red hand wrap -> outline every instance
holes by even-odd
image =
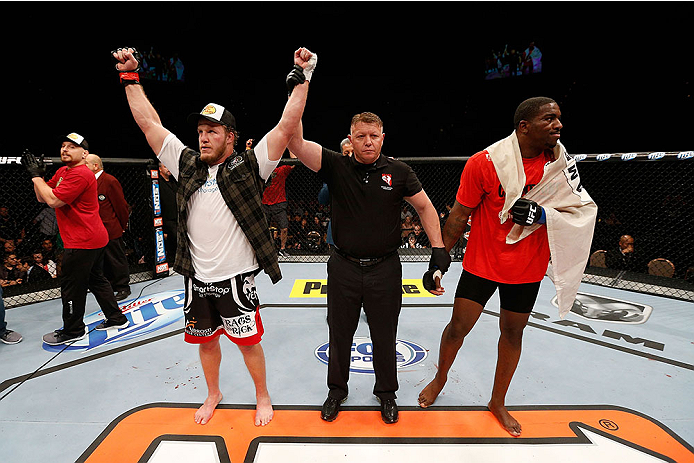
[[[139,74],[136,72],[120,72],[120,81],[122,84],[125,83],[139,83]]]

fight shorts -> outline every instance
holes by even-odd
[[[184,307],[185,323],[184,340],[189,343],[199,344],[207,342],[224,333],[231,341],[239,345],[253,345],[259,343],[264,332],[259,311],[259,300],[257,295],[254,277],[255,272],[248,272],[223,281],[212,283],[204,283],[194,278],[185,278],[185,303]]]
[[[518,313],[530,313],[535,303],[540,287],[540,282],[517,284],[508,284],[491,281],[475,275],[464,270],[460,277],[456,291],[455,297],[468,299],[478,303],[484,307],[498,287],[499,291],[500,307],[503,309]]]

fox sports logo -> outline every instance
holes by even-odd
[[[374,374],[373,363],[373,346],[370,338],[366,337],[355,337],[353,341],[350,366],[350,372],[355,373]],[[403,340],[396,340],[396,356],[397,368],[399,369],[420,363],[427,357],[427,351],[421,346],[411,341]],[[329,350],[329,343],[325,343],[315,348],[315,355],[323,363],[328,364]]]

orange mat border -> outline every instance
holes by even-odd
[[[163,436],[188,436],[195,440],[194,436],[206,436],[206,440],[223,438],[231,462],[241,462],[252,456],[259,441],[293,437],[300,441],[313,438],[340,440],[346,438],[370,440],[377,439],[425,439],[430,443],[440,439],[457,439],[466,443],[542,443],[546,442],[569,443],[581,440],[576,431],[578,425],[588,428],[645,452],[668,458],[679,463],[694,462],[694,449],[665,426],[649,417],[638,412],[615,406],[552,406],[508,407],[523,427],[522,437],[512,439],[485,407],[431,407],[425,410],[417,407],[400,407],[400,421],[393,425],[384,425],[377,407],[344,407],[335,421],[331,423],[323,422],[319,416],[320,406],[275,406],[274,420],[264,428],[253,425],[254,405],[220,405],[207,425],[197,425],[192,418],[200,404],[180,404],[156,403],[138,407],[125,413],[113,421],[77,461],[93,463],[112,462],[115,454],[120,462],[136,462]]]

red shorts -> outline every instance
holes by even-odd
[[[233,342],[239,345],[253,345],[259,343],[264,332],[259,310],[259,305],[253,272],[238,275],[230,279],[212,283],[204,283],[194,278],[185,278],[185,303],[184,307],[185,323],[185,342],[199,344],[209,342],[223,333]]]

